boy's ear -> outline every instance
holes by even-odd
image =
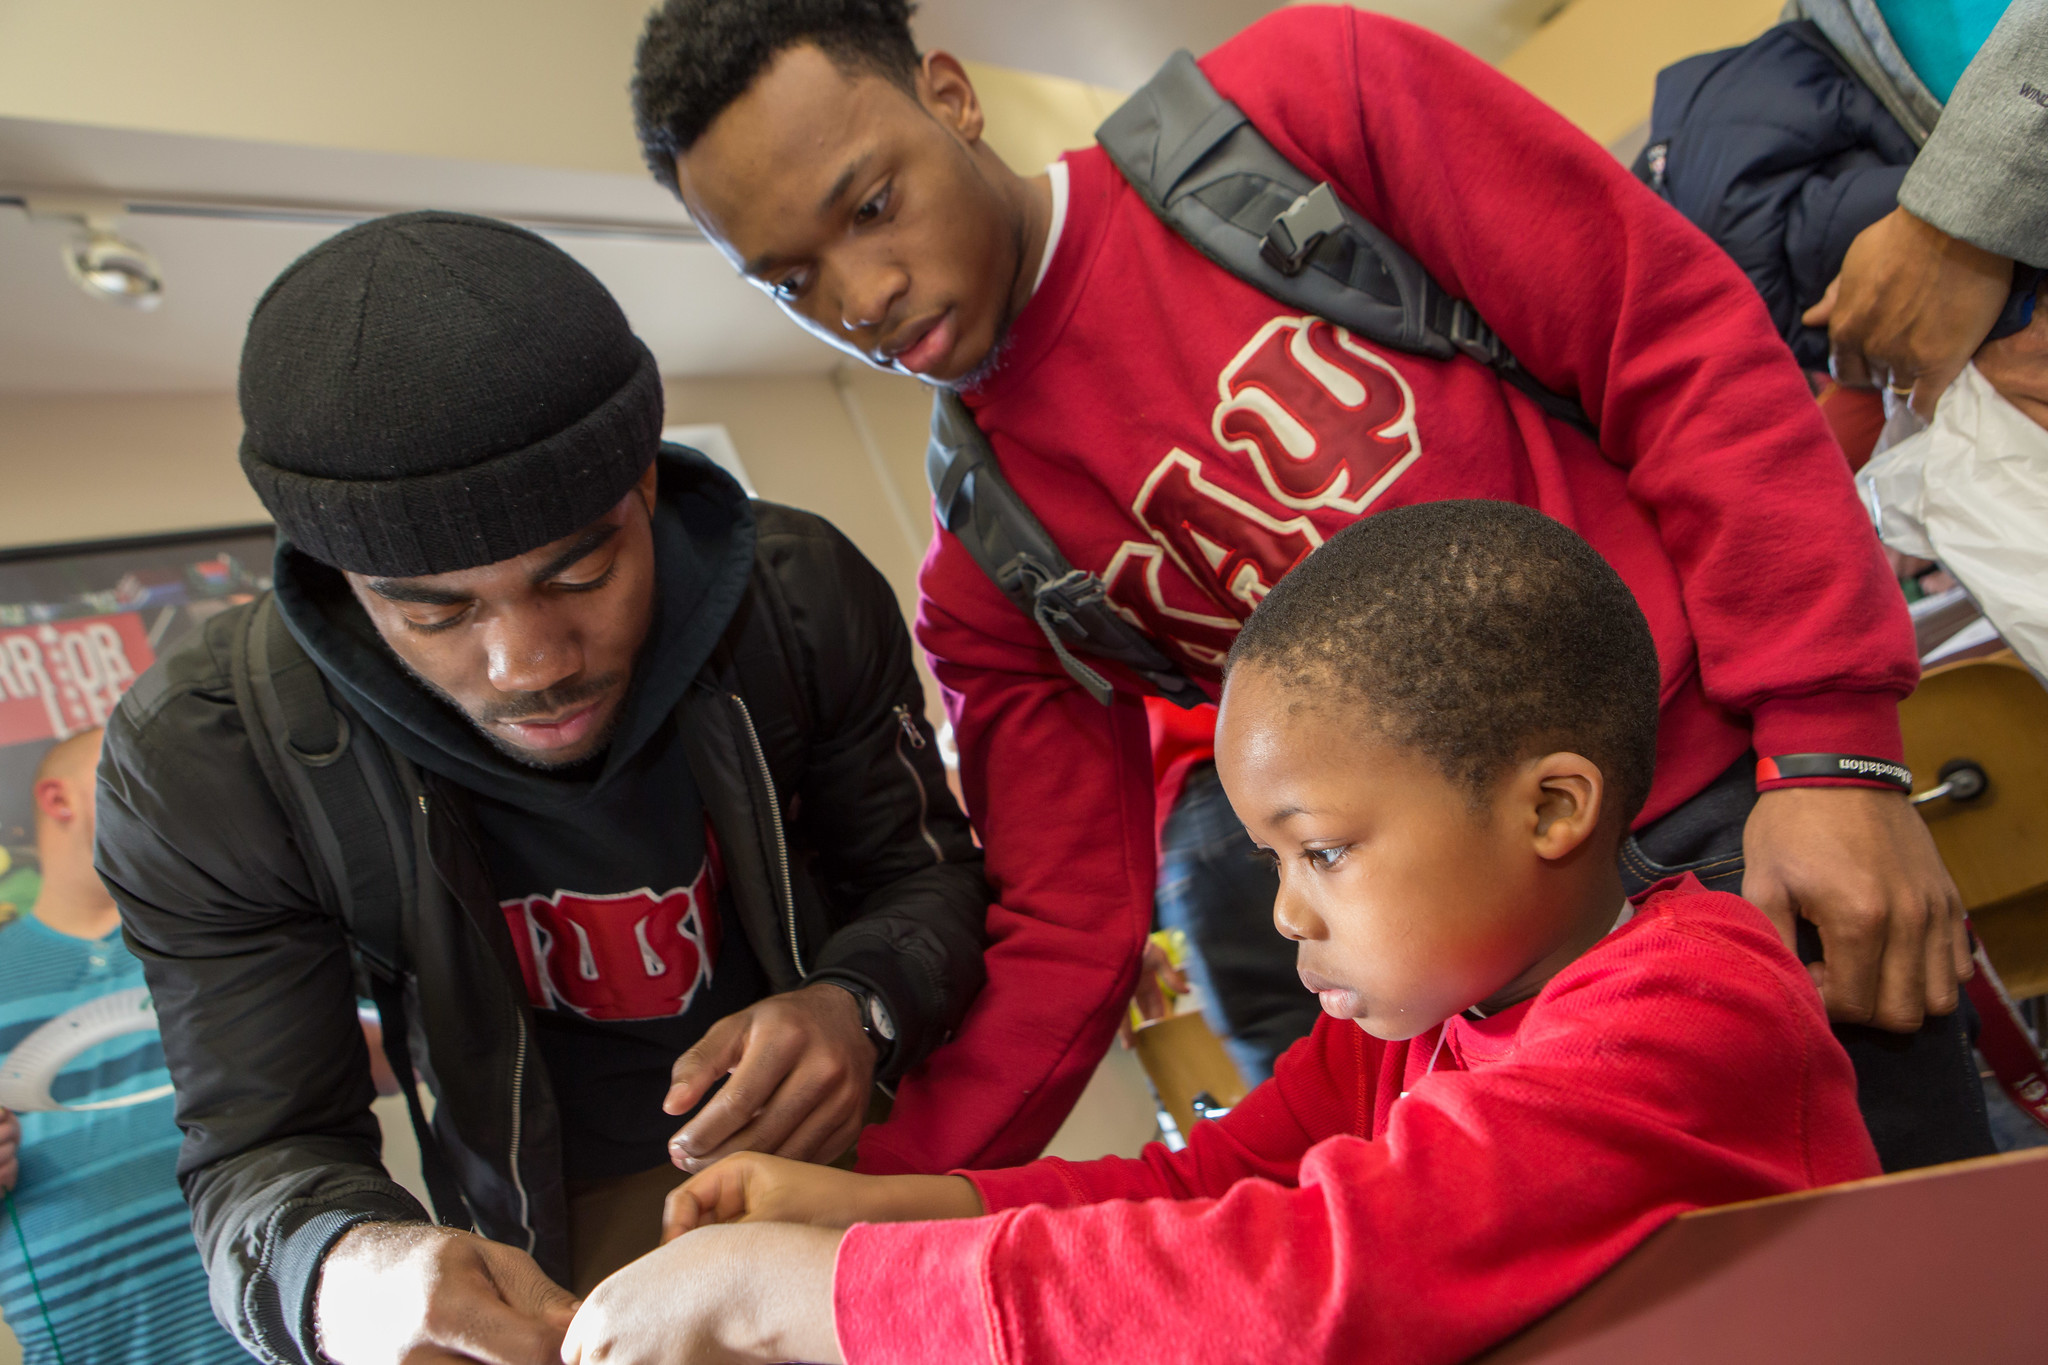
[[[1564,858],[1583,845],[1599,827],[1605,803],[1605,776],[1596,763],[1573,752],[1555,752],[1531,761],[1524,770],[1525,788],[1533,798],[1533,833],[1535,853],[1549,862]]]
[[[920,99],[930,113],[969,145],[979,142],[983,133],[985,116],[972,83],[960,62],[949,53],[934,51],[924,55],[919,80]]]

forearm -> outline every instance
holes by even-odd
[[[919,629],[941,683],[956,699],[964,790],[988,850],[988,875],[995,901],[987,910],[987,983],[953,1040],[904,1081],[890,1121],[864,1135],[860,1169],[877,1173],[1013,1164],[1036,1155],[1056,1131],[1109,1046],[1123,1002],[1128,1002],[1150,916],[1155,858],[1148,730],[1142,705],[1130,697],[1103,708],[1049,663],[1055,676],[1019,671],[1030,659],[1000,635],[1010,617],[1033,629],[948,537],[941,551],[948,559],[927,570],[927,597]]]
[[[990,898],[980,872],[980,853],[969,846],[963,859],[920,869],[871,894],[858,917],[831,936],[817,956],[812,976],[850,980],[876,993],[887,1006],[897,1035],[877,1079],[892,1083],[919,1064],[958,1029],[986,981],[983,928]]]
[[[317,1362],[314,1299],[321,1267],[329,1251],[353,1229],[368,1223],[429,1222],[427,1212],[353,1142],[328,1138],[284,1139],[192,1173],[183,1181],[193,1214],[194,1235],[211,1280],[216,1303],[231,1306],[223,1321],[259,1357],[273,1356],[288,1361]]]

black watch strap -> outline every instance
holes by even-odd
[[[877,1050],[877,1070],[886,1065],[893,1053],[897,1032],[893,1016],[879,995],[858,983],[839,977],[825,977],[821,982],[843,990],[854,997],[862,1029]]]

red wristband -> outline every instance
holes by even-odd
[[[1834,779],[1878,784],[1906,793],[1911,793],[1913,779],[1910,770],[1900,763],[1864,755],[1821,753],[1809,753],[1760,758],[1756,771],[1756,784],[1791,779]]]

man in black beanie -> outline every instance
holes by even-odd
[[[289,268],[255,308],[242,359],[243,467],[280,528],[274,595],[223,613],[137,683],[107,729],[97,859],[151,983],[187,1138],[179,1167],[220,1316],[261,1359],[552,1362],[577,1292],[656,1243],[661,1196],[687,1171],[741,1148],[830,1161],[852,1146],[876,1084],[895,1081],[953,1032],[980,986],[987,892],[969,828],[946,790],[894,595],[872,566],[821,518],[749,499],[698,453],[660,443],[663,397],[654,361],[598,281],[542,238],[488,219],[420,212],[342,232]],[[438,1105],[422,1147],[440,1228],[381,1166],[368,1060],[355,1019],[359,979],[372,983],[402,1075],[416,1066]],[[916,1133],[881,1133],[897,1165],[916,1165]]]

